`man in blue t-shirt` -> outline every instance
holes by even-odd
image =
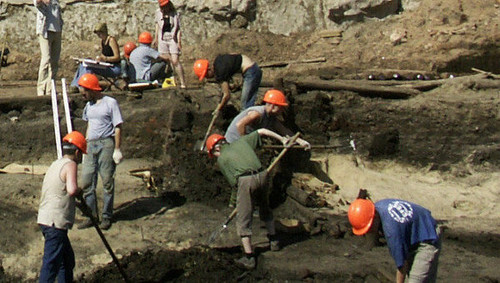
[[[153,40],[152,35],[148,32],[142,32],[139,36],[138,40],[139,44],[130,54],[129,61],[132,67],[129,71],[130,78],[134,79],[138,82],[147,82],[157,80],[161,84],[166,77],[165,68],[169,62],[169,58],[165,55],[161,54],[150,46]]]
[[[441,246],[440,232],[436,222],[432,216],[430,211],[416,204],[407,201],[396,199],[385,199],[374,203],[370,200],[358,198],[349,206],[348,217],[353,229],[354,235],[364,235],[368,233],[378,234],[380,227],[384,235],[391,255],[395,261],[397,267],[396,282],[403,283],[407,274],[410,282],[436,282],[438,262]]]
[[[78,82],[82,95],[87,102],[83,111],[82,119],[88,122],[86,133],[87,147],[87,154],[83,163],[82,174],[82,187],[86,204],[91,210],[94,217],[98,218],[96,189],[99,174],[103,184],[103,203],[101,229],[108,230],[111,226],[113,213],[114,191],[115,186],[114,179],[116,167],[121,161],[123,157],[121,152],[122,130],[123,118],[117,101],[113,98],[102,94],[97,77],[93,74],[87,73],[82,76]],[[84,229],[92,226],[93,224],[90,218],[79,225],[77,229]]]

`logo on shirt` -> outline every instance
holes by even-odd
[[[407,202],[403,201],[394,201],[389,204],[387,209],[390,216],[396,221],[400,223],[404,223],[409,221],[412,218],[413,214],[413,209],[411,205]]]

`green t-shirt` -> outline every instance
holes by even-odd
[[[261,146],[261,141],[260,136],[257,131],[255,131],[245,136],[230,144],[225,144],[221,146],[221,153],[218,158],[217,163],[222,173],[227,179],[231,186],[237,185],[237,178],[242,174],[249,171],[262,169],[262,165],[255,152],[256,147]]]

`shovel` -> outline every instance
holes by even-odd
[[[201,141],[201,145],[200,145],[198,140],[196,147],[196,148],[200,148],[200,151],[204,151],[205,147],[205,143],[213,127],[214,123],[217,118],[219,114],[219,111],[215,111],[217,112],[214,114],[212,119],[208,127],[205,135],[203,140]]]
[[[91,221],[102,241],[112,258],[117,267],[125,282],[131,282],[128,278],[126,274],[123,269],[119,263],[118,259],[115,255],[111,247],[105,237],[103,233],[98,224],[98,220],[93,215],[90,209],[86,204],[85,200],[84,200],[82,195],[79,195],[78,198],[81,204],[78,207],[82,212],[85,215],[90,218]]]
[[[226,228],[231,221],[236,215],[237,213],[237,209],[235,208],[220,227],[215,230],[210,236],[207,242],[207,245],[211,245]],[[297,132],[294,136],[291,137],[287,144],[280,153],[269,166],[266,170],[266,173],[269,174],[276,165],[277,163],[292,146],[301,133]]]

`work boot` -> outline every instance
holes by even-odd
[[[243,257],[237,260],[235,260],[235,263],[240,267],[245,269],[250,270],[254,269],[256,266],[255,256],[244,256]]]
[[[100,224],[100,228],[103,230],[106,230],[110,229],[110,228],[112,224],[111,225],[111,220],[108,218],[103,218],[103,219]]]
[[[93,224],[91,220],[92,219],[87,218],[84,222],[78,225],[77,228],[80,229],[85,229],[93,226]]]

